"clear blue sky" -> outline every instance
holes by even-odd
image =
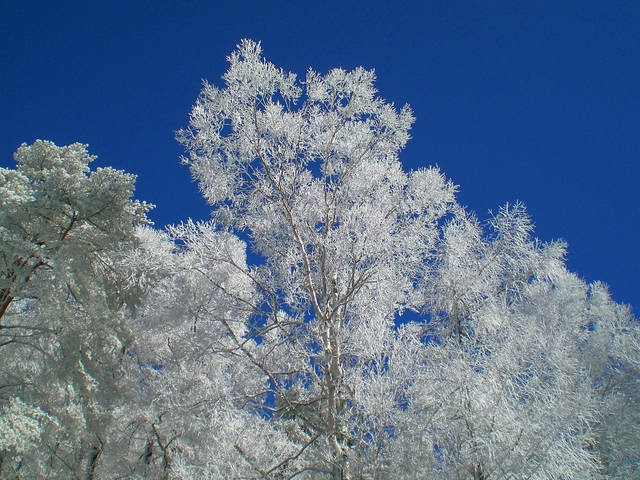
[[[226,67],[225,59],[242,37],[261,41],[268,60],[303,77],[309,66],[322,73],[333,67],[377,69],[379,94],[399,106],[409,102],[417,118],[408,147],[400,156],[407,169],[436,164],[460,187],[459,201],[483,219],[505,202],[523,201],[532,215],[540,240],[563,238],[569,242],[568,267],[588,281],[607,281],[615,300],[640,307],[640,165],[640,1],[417,1],[413,2],[367,1],[41,1],[3,1],[0,12],[0,166],[13,166],[12,154],[21,143],[45,138],[61,145],[76,142],[88,143],[100,166],[110,165],[139,175],[136,197],[158,204],[151,216],[157,226],[208,217],[208,209],[179,159],[183,151],[174,139],[174,131],[188,124],[188,114],[205,78],[217,84]]]

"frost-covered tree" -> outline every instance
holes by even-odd
[[[265,447],[239,434],[233,445],[243,461],[264,478],[328,475],[332,478],[384,478],[444,476],[450,478],[554,478],[601,474],[605,456],[613,457],[611,416],[603,417],[603,405],[608,401],[632,411],[629,393],[635,388],[637,349],[634,321],[611,302],[602,302],[597,319],[617,318],[624,326],[593,318],[594,291],[565,269],[563,243],[541,244],[530,237],[532,226],[522,206],[504,207],[485,229],[454,202],[454,189],[435,168],[404,173],[397,158],[413,119],[408,106],[399,111],[376,96],[373,72],[334,70],[323,76],[310,69],[303,83],[262,59],[260,44],[245,40],[230,57],[223,89],[206,83],[191,115],[190,127],[177,135],[189,152],[188,163],[213,211],[213,221],[221,236],[235,233],[247,239],[257,265],[248,267],[218,256],[217,261],[231,265],[253,285],[251,295],[217,284],[231,302],[246,305],[246,315],[220,311],[209,316],[230,343],[207,350],[213,354],[241,357],[264,383],[261,395],[234,385],[233,393],[257,419],[266,419],[285,438],[266,461],[258,459]],[[624,345],[613,363],[611,354],[600,353],[600,378],[594,375],[591,345],[601,328],[608,332],[617,327],[611,338]],[[606,374],[625,380],[614,395],[601,385]],[[626,469],[636,463],[629,440],[620,455]],[[406,323],[401,315],[409,310],[419,314]]]
[[[435,290],[427,290],[426,307],[432,317],[424,332],[429,346],[412,389],[410,411],[423,427],[419,441],[432,446],[437,460],[436,468],[447,478],[585,478],[598,475],[598,456],[591,450],[594,440],[593,426],[598,419],[598,405],[590,385],[588,368],[580,361],[589,333],[588,287],[563,266],[564,245],[557,243],[542,245],[530,239],[531,225],[522,205],[506,206],[490,221],[489,235],[484,235],[476,220],[461,215],[445,226],[436,267]]]
[[[187,161],[204,194],[214,208],[213,219],[221,229],[247,232],[252,250],[264,260],[259,266],[241,270],[255,287],[258,297],[245,298],[243,293],[225,289],[230,297],[255,309],[248,321],[218,314],[216,319],[231,337],[233,354],[246,358],[265,379],[262,395],[247,398],[247,406],[266,412],[297,448],[283,447],[283,451],[266,464],[257,461],[254,446],[239,437],[235,448],[255,472],[267,476],[324,473],[336,479],[385,471],[385,445],[392,440],[391,419],[399,407],[406,380],[399,372],[404,367],[390,358],[402,336],[394,330],[396,316],[419,301],[416,287],[428,272],[438,235],[438,222],[454,207],[454,187],[435,169],[403,173],[397,154],[409,138],[408,130],[414,118],[407,106],[399,111],[376,96],[373,73],[360,68],[350,73],[339,69],[322,76],[310,70],[304,83],[305,100],[295,75],[284,73],[262,59],[259,45],[246,40],[231,57],[224,90],[206,84],[192,114],[190,128],[178,134],[191,155]]]
[[[17,169],[0,169],[0,237],[0,388],[3,436],[0,466],[4,474],[31,478],[51,476],[90,477],[103,448],[110,409],[117,398],[116,382],[119,375],[120,359],[130,339],[125,322],[128,312],[140,298],[127,280],[128,268],[122,260],[134,246],[134,223],[144,223],[148,205],[131,200],[135,177],[108,167],[90,171],[88,164],[94,159],[80,143],[60,148],[50,142],[38,141],[30,146],[22,145],[15,154]],[[7,422],[23,433],[15,436],[21,441],[7,441]]]
[[[634,478],[640,469],[640,329],[629,308],[613,303],[603,284],[588,285],[564,267],[564,242],[542,243],[532,238],[532,224],[522,204],[504,206],[485,226],[455,202],[455,187],[435,168],[404,172],[398,158],[414,118],[408,106],[398,110],[377,96],[373,71],[334,69],[324,76],[309,69],[304,82],[263,60],[260,44],[245,40],[231,56],[222,89],[206,83],[192,112],[190,126],[177,134],[189,154],[185,159],[212,209],[211,222],[186,222],[161,232],[144,225],[147,205],[130,201],[134,177],[108,168],[89,172],[90,157],[82,144],[59,148],[45,141],[18,149],[16,170],[0,170],[1,224],[0,309],[0,476],[83,478],[284,478],[381,479]]]
[[[599,455],[603,474],[608,478],[634,478],[640,476],[640,327],[627,306],[617,304],[610,299],[606,286],[599,282],[589,287],[586,303],[589,336],[586,344],[582,351],[582,361],[588,370],[594,396],[599,408],[595,432],[594,452]]]

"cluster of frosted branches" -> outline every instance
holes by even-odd
[[[506,205],[484,225],[455,202],[455,187],[435,167],[405,173],[397,155],[407,142],[413,115],[407,106],[399,110],[376,95],[373,71],[335,69],[325,75],[309,70],[303,82],[263,60],[260,44],[245,40],[231,56],[222,89],[206,82],[192,112],[189,127],[177,133],[189,156],[184,159],[212,208],[211,222],[188,222],[160,231],[144,225],[148,205],[131,200],[134,177],[111,169],[89,170],[90,157],[82,144],[59,148],[47,141],[18,149],[16,170],[0,169],[0,434],[0,477],[133,478],[321,478],[344,479],[420,478],[485,479],[528,478],[632,478],[640,473],[639,328],[629,309],[611,301],[603,284],[588,285],[565,269],[563,242],[544,244],[532,238],[532,224],[522,204]]]

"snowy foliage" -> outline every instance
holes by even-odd
[[[335,69],[325,75],[309,70],[303,82],[263,60],[260,44],[245,40],[231,56],[222,89],[206,82],[186,128],[177,133],[189,156],[184,159],[212,208],[212,221],[171,226],[164,232],[145,225],[146,204],[130,201],[134,177],[108,168],[89,172],[90,157],[82,144],[59,148],[46,141],[18,149],[18,169],[0,171],[2,253],[0,331],[0,476],[83,478],[291,478],[373,479],[632,478],[640,474],[640,330],[628,308],[612,302],[604,284],[587,285],[564,267],[565,243],[542,243],[532,238],[533,226],[522,204],[506,205],[484,225],[455,202],[455,187],[435,167],[405,173],[398,159],[414,117],[408,107],[397,109],[377,96],[373,71]]]
[[[3,207],[0,216],[0,374],[2,400],[8,403],[2,410],[13,425],[29,426],[20,443],[4,450],[21,454],[0,456],[0,467],[7,472],[13,469],[20,477],[43,478],[48,475],[83,476],[94,468],[109,421],[111,408],[117,400],[117,379],[120,374],[120,358],[127,344],[133,342],[125,322],[140,296],[127,286],[123,261],[127,251],[135,248],[134,223],[146,223],[145,214],[150,205],[131,201],[135,177],[110,168],[90,171],[88,164],[94,159],[80,143],[60,148],[49,142],[37,141],[33,146],[22,145],[15,154],[17,169],[0,169],[0,195]]]

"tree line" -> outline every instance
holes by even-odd
[[[532,237],[533,225],[522,204],[506,205],[484,223],[455,202],[456,187],[435,167],[405,172],[397,156],[408,140],[413,117],[409,106],[398,109],[377,96],[373,71],[335,69],[324,75],[308,70],[304,82],[264,60],[260,44],[245,39],[229,57],[222,89],[206,82],[192,110],[188,127],[176,133],[187,153],[185,160],[212,210],[211,220],[154,229],[145,215],[153,206],[133,199],[135,176],[109,168],[90,169],[91,156],[83,144],[59,147],[45,140],[21,146],[15,154],[16,168],[0,170],[0,478],[282,478],[383,479],[634,478],[640,473],[640,331],[629,307],[612,302],[603,283],[588,284],[566,269],[564,242],[543,243]]]

